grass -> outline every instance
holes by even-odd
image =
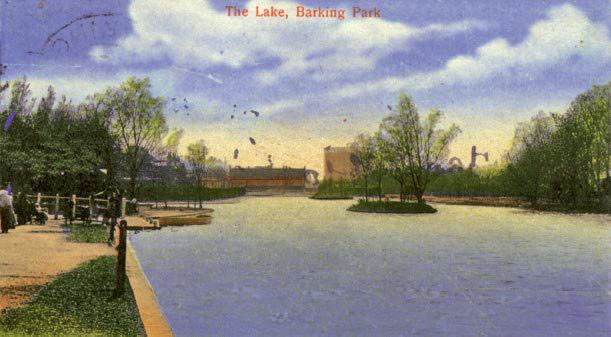
[[[310,197],[311,199],[324,200],[348,200],[353,199],[353,196],[344,193],[336,192],[332,192],[320,191]]]
[[[106,226],[97,224],[89,224],[81,222],[74,222],[73,224],[66,226],[71,229],[67,240],[74,242],[97,243],[105,243],[108,239],[108,231]]]
[[[17,336],[30,335],[57,336],[144,336],[144,331],[135,302],[131,288],[127,281],[125,293],[120,297],[112,299],[115,277],[115,266],[116,258],[111,256],[103,256],[83,264],[71,271],[62,274],[49,284],[42,288],[31,302],[22,307],[5,310],[0,314],[0,335]]]
[[[411,214],[428,213],[435,213],[438,211],[429,205],[422,203],[418,203],[404,202],[404,203],[393,201],[389,202],[381,201],[371,201],[367,202],[364,200],[359,200],[358,203],[348,208],[349,211],[375,213],[407,213]]]

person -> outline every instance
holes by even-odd
[[[109,206],[107,210],[108,214],[107,217],[109,220],[109,234],[108,245],[111,246],[114,244],[115,233],[115,229],[117,224],[117,220],[121,217],[121,198],[122,200],[121,192],[116,188],[111,190],[111,195],[109,199]]]
[[[40,205],[39,203],[35,203],[35,208],[36,220],[38,224],[43,225],[45,224],[48,217],[44,210]]]
[[[12,203],[12,198],[5,189],[0,190],[0,225],[2,233],[7,233],[11,227],[14,220],[13,210]]]
[[[26,194],[22,192],[18,192],[15,205],[15,212],[17,216],[17,221],[18,225],[23,225],[28,223],[31,219],[30,213],[28,207],[28,202],[26,196]]]
[[[73,212],[74,204],[73,199],[72,201],[71,197],[65,205],[64,216],[64,221],[67,226],[69,222],[70,227],[71,226],[74,220]]]

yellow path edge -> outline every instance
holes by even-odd
[[[135,299],[141,319],[143,323],[145,332],[147,337],[165,336],[169,336],[173,337],[174,335],[162,311],[156,296],[146,276],[143,271],[137,256],[128,238],[127,244],[126,271]]]

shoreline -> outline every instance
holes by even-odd
[[[143,324],[146,336],[175,336],[158,301],[156,294],[144,272],[138,259],[137,255],[128,237],[127,242],[126,271],[128,279],[132,289],[141,320]]]

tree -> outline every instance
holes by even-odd
[[[611,149],[611,83],[600,86],[595,86],[590,90],[580,95],[573,101],[565,114],[561,115],[553,115],[558,129],[553,138],[552,149],[555,155],[554,160],[557,164],[553,173],[553,187],[560,202],[568,207],[575,207],[582,203],[586,206],[591,204],[592,199],[600,199],[607,193],[604,182],[609,180]]]
[[[434,166],[439,165],[447,156],[450,144],[460,132],[459,127],[453,124],[446,130],[437,130],[443,114],[435,109],[429,112],[424,121],[421,121],[416,107],[409,96],[401,94],[396,108],[397,112],[386,118],[383,122],[381,128],[387,139],[393,158],[399,162],[395,164],[396,174],[401,177],[401,184],[408,180],[418,202],[423,203],[423,196],[430,178],[430,174]]]
[[[551,116],[547,116],[542,112],[535,116],[528,122],[520,123],[516,128],[511,147],[506,156],[509,161],[507,172],[514,190],[519,195],[526,197],[531,203],[533,207],[536,207],[541,196],[546,195],[546,190],[550,185],[550,164],[552,160],[551,143],[554,130],[554,122]]]
[[[202,208],[202,203],[200,191],[202,186],[202,182],[204,178],[205,174],[206,166],[206,162],[209,151],[203,139],[201,139],[196,142],[189,145],[187,149],[187,159],[192,167],[192,171],[196,179],[197,185],[199,206]]]
[[[150,91],[151,86],[148,78],[140,79],[130,77],[117,88],[109,88],[100,98],[109,111],[112,124],[112,132],[116,135],[120,147],[124,153],[126,161],[126,167],[129,179],[129,187],[128,192],[130,197],[134,197],[136,193],[138,176],[147,152],[155,153],[159,150],[163,136],[167,131],[166,121],[163,111],[165,103],[162,97],[153,97]]]
[[[359,134],[352,145],[352,152],[350,157],[352,165],[354,169],[353,171],[356,177],[363,179],[365,186],[365,201],[368,202],[369,193],[368,190],[368,184],[370,176],[373,174],[375,168],[374,164],[375,160],[375,152],[376,154],[375,141],[370,136],[363,134]]]
[[[384,143],[380,132],[376,132],[372,139],[373,145],[375,149],[373,156],[373,173],[377,181],[378,198],[381,202],[382,198],[382,180],[384,176],[387,172],[387,166],[383,149]]]

